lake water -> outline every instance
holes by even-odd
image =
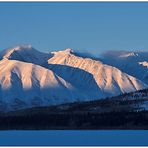
[[[85,130],[75,130],[77,131],[71,130],[52,130],[50,131],[0,131],[0,145],[3,146],[11,146],[9,145],[18,146],[33,146],[31,145],[38,146],[148,146],[148,131],[144,130],[99,130],[93,131],[89,130],[83,131]]]

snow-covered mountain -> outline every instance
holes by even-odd
[[[71,49],[67,49],[63,51],[49,53],[49,54],[40,52],[33,48],[29,45],[24,45],[12,48],[6,49],[0,52],[0,110],[12,110],[31,107],[36,106],[43,106],[59,104],[71,102],[82,101],[88,101],[95,100],[128,92],[144,89],[148,86],[139,80],[127,74],[112,66],[106,65],[99,61],[89,58],[81,57],[75,54]]]
[[[9,110],[22,108],[27,107],[47,105],[59,104],[65,102],[72,102],[75,97],[77,96],[77,92],[74,91],[72,86],[67,82],[60,77],[55,74],[50,70],[44,68],[40,66],[29,63],[21,62],[22,61],[10,60],[5,59],[1,61],[0,62],[0,99],[1,109]]]
[[[49,68],[59,75],[64,79],[71,83],[72,85],[76,83],[76,84],[80,85],[80,79],[85,81],[82,85],[86,86],[87,83],[88,85],[87,87],[91,86],[91,83],[89,83],[90,79],[89,80],[86,74],[87,73],[88,73],[92,76],[96,83],[99,89],[107,96],[109,96],[121,94],[127,92],[135,91],[147,86],[142,83],[142,82],[131,76],[130,76],[116,68],[108,65],[106,65],[99,61],[93,60],[89,58],[87,58],[76,56],[74,52],[70,49],[66,49],[66,50],[53,53],[53,57],[48,60]]]
[[[16,60],[32,63],[40,65],[43,65],[52,55],[47,53],[43,53],[35,49],[30,45],[19,45],[21,46],[17,46],[12,48],[8,48],[4,50],[3,49],[0,53],[0,59],[5,59]]]
[[[126,73],[135,77],[139,79],[145,83],[148,84],[148,52],[144,51],[131,52],[125,51],[109,51],[103,54],[103,56],[102,61],[107,64],[111,64],[109,65],[114,66]]]

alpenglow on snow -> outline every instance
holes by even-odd
[[[0,52],[0,106],[0,110],[6,111],[19,109],[26,108],[42,106],[54,105],[73,102],[84,101],[88,101],[100,99],[125,93],[143,89],[148,87],[145,83],[132,76],[128,75],[117,68],[104,64],[101,61],[92,59],[92,58],[78,56],[74,51],[70,49],[66,49],[66,50],[48,53],[43,53],[35,49],[29,45],[25,45],[12,48],[6,49]]]

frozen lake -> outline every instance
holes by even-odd
[[[30,146],[32,145],[37,146],[37,145],[42,146],[70,146],[98,146],[96,145],[105,146],[103,145],[108,146],[108,145],[115,146],[134,146],[138,145],[139,146],[143,146],[148,145],[148,139],[147,141],[148,135],[148,131],[144,130],[98,130],[93,131],[89,130],[83,131],[85,130],[76,130],[78,131],[70,130],[65,131],[59,130],[52,130],[50,131],[0,131],[0,145],[7,146],[11,145],[15,146],[19,145]]]

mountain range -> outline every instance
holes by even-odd
[[[140,90],[148,88],[148,74],[147,70],[148,66],[148,54],[143,52],[133,53],[123,53],[111,55],[105,54],[101,60],[94,59],[91,57],[86,57],[77,53],[71,49],[65,49],[65,50],[47,53],[43,53],[35,49],[30,45],[23,45],[15,47],[6,49],[0,52],[0,111],[8,111],[34,107],[56,105],[67,103],[78,102],[90,101],[102,99]]]
[[[148,52],[146,51],[137,51],[133,52],[125,51],[109,51],[107,52],[102,54],[102,58],[101,60],[105,63],[120,69],[122,71],[137,78],[147,84],[148,84]]]

